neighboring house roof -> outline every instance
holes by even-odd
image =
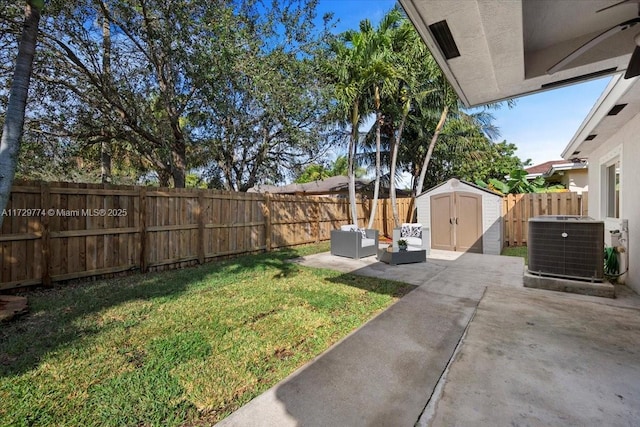
[[[574,157],[579,154],[583,158],[587,158],[594,151],[623,127],[640,112],[640,81],[638,77],[626,80],[619,76],[615,76],[610,82],[592,108],[563,152],[562,157],[566,159]]]
[[[540,176],[544,174],[555,164],[565,163],[565,160],[561,159],[562,160],[557,160],[549,161],[536,165],[524,169],[528,175]]]
[[[638,15],[638,1],[601,1],[473,0],[399,0],[402,6],[447,78],[466,106],[478,105],[551,89],[602,76],[623,72],[635,47],[636,29],[621,31],[604,38],[596,47],[585,50],[568,62],[563,60],[598,35]],[[613,4],[602,13],[597,11]]]
[[[587,169],[588,163],[580,159],[574,159],[567,161],[568,160],[559,160],[549,161],[524,169],[527,173],[526,179],[533,179],[539,176],[548,177],[553,176],[556,172],[581,169]]]
[[[329,194],[344,193],[348,192],[349,177],[345,176],[335,176],[324,179],[302,184],[294,183],[282,186],[266,185],[260,185],[250,188],[247,192],[258,192],[262,193],[267,192],[275,194],[299,194],[314,195]],[[369,181],[360,179],[356,179],[356,191],[360,191],[368,185]]]

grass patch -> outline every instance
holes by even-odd
[[[509,247],[504,247],[500,255],[509,256],[513,256],[520,257],[524,258],[525,265],[528,265],[528,250],[527,246],[513,246]]]
[[[357,276],[321,269],[313,269],[286,262],[288,258],[327,250],[328,246],[323,244],[241,258],[192,268],[47,289],[29,293],[30,314],[1,327],[0,338],[0,425],[61,426],[95,425],[108,426],[152,426],[207,425],[215,423],[298,368],[413,288],[406,284]]]

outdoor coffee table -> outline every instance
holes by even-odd
[[[382,262],[392,265],[412,263],[425,262],[426,260],[426,250],[401,251],[393,252],[390,248],[378,249],[377,259]]]

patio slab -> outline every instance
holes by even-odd
[[[549,425],[580,426],[593,425],[624,426],[637,425],[640,415],[640,311],[636,308],[623,308],[601,303],[603,299],[595,297],[576,298],[572,295],[538,290],[489,288],[479,305],[462,344],[444,379],[441,392],[419,422],[419,426],[452,426]]]

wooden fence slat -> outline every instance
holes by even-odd
[[[267,192],[264,197],[263,210],[263,216],[265,220],[265,243],[266,251],[271,251],[272,247],[272,222],[271,211],[272,207],[271,194]]]
[[[505,245],[512,246],[526,245],[528,233],[528,220],[532,217],[542,215],[588,215],[588,193],[584,192],[580,195],[570,192],[562,192],[558,193],[509,194],[503,197],[503,236]]]
[[[146,216],[147,209],[146,208],[147,203],[146,194],[146,187],[141,187],[138,192],[139,208],[139,213],[138,217],[140,233],[137,244],[138,244],[139,264],[141,272],[147,272],[148,247],[147,243]]]
[[[50,249],[49,221],[50,219],[48,213],[42,216],[41,225],[41,231],[42,235],[41,242],[41,250],[42,254],[41,259],[41,276],[43,286],[51,286],[52,283],[50,273],[51,256]],[[51,206],[50,195],[50,187],[48,183],[42,183],[40,187],[40,205],[42,210],[49,210]]]

